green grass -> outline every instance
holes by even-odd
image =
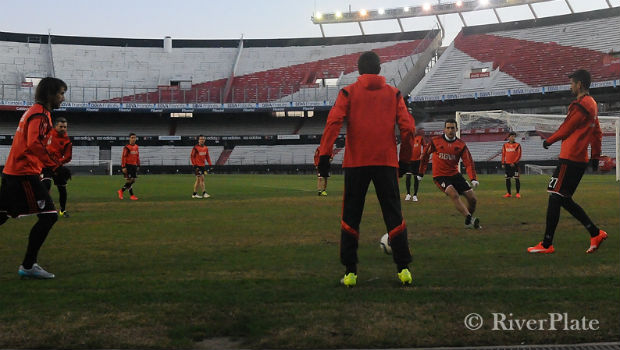
[[[463,221],[449,200],[434,187],[430,178],[423,179],[418,203],[402,202],[413,255],[414,287],[400,288],[391,258],[379,251],[378,240],[386,231],[372,187],[368,194],[361,229],[358,287],[345,290],[338,282],[344,271],[338,260],[339,233],[343,176],[331,177],[327,197],[316,197],[314,176],[246,175],[209,175],[206,179],[210,200],[190,199],[193,177],[188,175],[142,176],[134,186],[140,201],[118,201],[115,192],[124,182],[120,177],[92,176],[75,177],[69,184],[69,219],[60,218],[40,252],[39,263],[58,276],[50,281],[19,280],[17,273],[35,217],[11,220],[0,228],[0,348],[186,348],[199,346],[261,348],[365,348],[572,343],[620,340],[620,312],[619,187],[611,176],[585,176],[574,198],[610,236],[597,254],[585,255],[590,239],[584,228],[563,210],[555,241],[555,255],[527,255],[525,248],[540,241],[544,230],[547,176],[523,176],[522,199],[502,199],[505,190],[503,176],[481,176],[478,212],[484,230],[463,230]],[[596,319],[601,323],[598,331],[492,331],[489,323],[493,312],[512,313],[515,320],[548,318],[547,313],[567,312],[572,319]],[[487,322],[479,331],[469,331],[464,327],[463,318],[473,311],[482,315]]]

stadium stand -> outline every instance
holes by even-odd
[[[184,119],[180,118],[177,122],[175,135],[188,136],[194,136],[198,134],[223,136],[242,135],[262,135],[293,134],[301,118],[275,118],[270,116],[252,115],[242,115],[233,117],[203,115],[190,119]]]
[[[46,76],[51,69],[69,85],[67,102],[183,103],[265,102],[283,100],[303,87],[315,87],[318,79],[339,79],[355,71],[357,58],[362,51],[375,50],[385,62],[384,73],[390,79],[403,73],[392,68],[404,60],[415,60],[412,56],[429,46],[428,35],[439,36],[437,30],[400,33],[328,38],[216,40],[173,40],[173,50],[166,52],[162,40],[54,36],[0,32],[1,58],[5,68],[0,72],[0,84],[7,85],[2,90],[0,100],[32,100],[32,88],[23,84],[29,78]]]
[[[69,134],[77,140],[71,166],[113,164],[118,171],[122,146],[129,132],[138,133],[142,164],[145,170],[166,167],[189,172],[189,154],[196,135],[207,134],[211,160],[221,166],[297,167],[312,171],[314,153],[325,125],[327,110],[342,87],[355,81],[358,76],[356,62],[360,52],[373,49],[382,59],[382,74],[392,86],[403,80],[403,67],[426,68],[428,63],[422,56],[431,52],[430,40],[440,39],[440,32],[428,31],[330,38],[226,40],[174,40],[171,51],[165,50],[162,40],[71,37],[0,32],[0,100],[32,101],[33,87],[28,85],[28,78],[44,77],[51,68],[70,85],[66,100],[76,102],[141,104],[164,103],[212,103],[219,107],[222,103],[269,102],[324,102],[323,109],[295,110],[297,117],[275,118],[276,110],[248,112],[244,106],[237,111],[195,112],[192,118],[171,118],[170,114],[162,111],[61,111],[54,113],[69,118]],[[577,14],[464,28],[452,44],[447,47],[434,66],[413,91],[412,97],[445,96],[449,99],[490,91],[513,91],[566,85],[566,76],[578,67],[590,68],[597,83],[620,79],[620,36],[620,7]],[[501,159],[500,149],[506,135],[502,132],[466,133],[462,137],[466,141],[475,160],[492,172]],[[557,159],[560,143],[555,144],[548,150],[543,150],[541,136],[531,129],[522,134],[523,161],[549,163]],[[0,118],[0,164],[4,164],[20,113],[14,112]],[[428,137],[443,131],[443,122],[423,121],[416,116],[419,128],[424,128]],[[604,136],[602,154],[616,158],[614,137]],[[342,164],[345,148],[336,148],[333,164]],[[445,108],[444,113],[450,118],[455,114]],[[342,138],[336,144],[343,147]]]
[[[236,146],[228,159],[225,165],[248,165],[289,164],[295,164],[299,165],[306,164],[314,164],[314,153],[317,145],[277,145],[273,146]]]
[[[583,67],[592,73],[594,82],[614,81],[620,78],[620,38],[616,33],[620,31],[620,7],[583,13],[531,20],[471,27],[465,27],[439,59],[437,63],[412,92],[412,96],[420,97],[441,96],[455,99],[458,95],[468,96],[475,93],[559,86],[566,86],[568,74]]]

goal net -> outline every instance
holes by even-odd
[[[511,131],[515,132],[524,152],[522,160],[528,169],[527,161],[535,161],[557,159],[560,149],[560,142],[555,143],[549,150],[543,149],[541,145],[543,140],[551,134],[555,132],[567,116],[563,115],[529,114],[511,113],[500,110],[490,111],[456,112],[456,119],[459,127],[458,134],[459,138],[462,131],[480,133],[490,130],[502,130],[507,133]],[[615,163],[617,156],[620,152],[620,116],[599,116],[599,121],[603,135],[602,153],[601,158],[606,160],[610,164]],[[546,167],[534,166],[530,167],[533,173],[543,173]],[[615,165],[616,180],[620,182],[620,167]]]
[[[96,160],[78,159],[74,159],[66,165],[71,169],[72,173],[77,174],[108,175],[113,175],[112,168],[112,161],[108,160]]]

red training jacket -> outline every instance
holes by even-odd
[[[598,118],[598,109],[596,101],[590,95],[585,95],[570,104],[567,116],[557,131],[546,140],[550,145],[562,139],[561,151],[558,158],[587,163],[589,159],[587,152],[588,146],[591,145],[591,157],[594,159],[599,159],[601,154],[602,134]]]
[[[334,105],[329,113],[319,149],[320,156],[332,154],[332,148],[346,117],[347,123],[343,167],[380,166],[398,167],[398,159],[395,130],[395,125],[398,124],[401,137],[400,159],[407,161],[411,159],[412,142],[415,131],[415,123],[413,118],[408,112],[400,92],[395,88],[386,84],[384,77],[376,74],[363,74],[353,84],[341,89]]]
[[[421,159],[423,153],[423,149],[426,147],[426,143],[423,135],[419,135],[414,137],[413,143],[413,147],[411,161],[417,161]]]
[[[52,130],[51,116],[50,111],[46,110],[41,104],[36,103],[27,110],[22,116],[19,122],[3,172],[8,175],[16,175],[20,176],[29,175],[39,175],[44,167],[50,167],[55,168],[60,165],[48,152],[46,148],[50,131]]]
[[[49,153],[63,165],[70,162],[72,158],[72,143],[66,132],[61,135],[55,130],[57,129],[52,129],[50,133],[49,139],[47,145],[47,149]]]
[[[205,145],[199,145],[199,144],[194,146],[191,152],[190,159],[192,165],[202,167],[204,166],[207,161],[210,167],[212,164],[209,154],[208,147]]]
[[[140,166],[139,152],[139,148],[137,144],[131,145],[132,144],[127,144],[123,149],[121,165],[124,169],[128,163],[130,165]]]
[[[476,174],[474,162],[466,145],[461,139],[457,138],[453,141],[448,141],[444,135],[433,138],[426,149],[421,160],[419,172],[421,174],[425,173],[431,155],[433,156],[432,177],[447,176],[452,176],[460,173],[459,168],[459,160],[462,159],[467,171],[470,180],[476,180]]]
[[[522,149],[519,143],[516,142],[512,143],[508,142],[503,145],[502,150],[502,164],[513,164],[517,163],[521,159],[522,153]]]

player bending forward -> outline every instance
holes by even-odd
[[[456,208],[465,218],[465,228],[481,229],[479,218],[472,217],[476,209],[477,198],[473,190],[479,185],[476,176],[475,165],[465,142],[455,136],[458,128],[457,123],[454,119],[450,119],[445,122],[444,134],[433,138],[427,147],[421,161],[418,179],[421,180],[427,168],[430,156],[432,155],[432,168],[433,180],[437,187],[447,195],[453,202]],[[472,185],[471,187],[460,173],[459,168],[459,160],[462,159],[465,166]],[[460,200],[460,195],[463,195],[467,201],[467,206]]]

